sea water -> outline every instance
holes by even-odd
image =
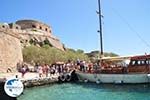
[[[87,83],[65,83],[63,84],[56,84],[45,86],[29,88],[30,89],[25,89],[24,93],[19,97],[18,96],[17,100],[150,100],[150,85],[148,84],[140,84],[124,85],[106,84]]]

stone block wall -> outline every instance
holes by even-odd
[[[0,32],[0,72],[6,72],[7,68],[11,68],[12,70],[16,70],[16,65],[18,62],[22,62],[23,60],[21,47],[20,40],[18,38],[14,37],[13,36],[1,31]]]

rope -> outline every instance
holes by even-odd
[[[131,25],[132,24],[128,24],[130,23],[122,16],[121,15],[120,13],[115,10],[117,9],[115,9],[112,7],[111,6],[112,11],[122,20],[133,33],[135,33],[138,38],[150,49],[150,44],[146,43],[148,42],[144,40],[140,34],[140,33],[137,32]]]

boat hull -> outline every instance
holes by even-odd
[[[82,81],[88,80],[90,82],[96,82],[96,84],[98,80],[99,82],[100,83],[134,83],[132,84],[137,83],[150,83],[150,78],[149,74],[93,74],[80,72],[76,72],[77,75],[79,80]]]

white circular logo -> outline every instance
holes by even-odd
[[[22,91],[23,93],[23,88],[24,88],[22,83],[19,79],[15,78],[11,79],[10,79],[5,82],[4,89],[7,95],[11,96],[12,97],[19,97],[17,96],[21,95]]]

